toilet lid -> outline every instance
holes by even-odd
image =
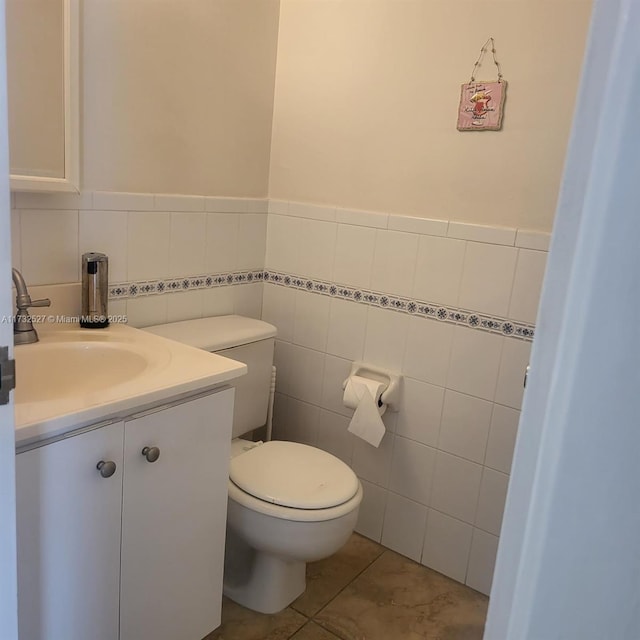
[[[261,500],[283,506],[301,509],[320,509],[333,507],[348,501],[358,492],[358,481],[353,471],[343,462],[331,454],[316,448],[299,443],[280,441],[271,441],[255,447],[231,460],[230,465],[230,480],[245,492]]]

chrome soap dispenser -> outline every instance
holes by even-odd
[[[108,314],[108,258],[104,253],[90,252],[82,255],[82,311],[79,325],[84,328],[104,328],[109,325]]]

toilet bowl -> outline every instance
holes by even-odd
[[[227,531],[225,554],[224,594],[247,608],[264,613],[275,613],[285,608],[305,590],[306,563],[329,557],[344,545],[354,530],[363,493],[361,484],[354,473],[345,463],[325,451],[303,444],[283,441],[255,442],[239,438],[266,423],[271,380],[275,327],[264,322],[238,316],[220,316],[146,328],[156,334],[233,358],[248,364],[248,375],[237,381],[228,488]]]
[[[274,441],[257,445],[239,440],[233,442],[228,501],[224,591],[227,596],[248,608],[265,613],[274,613],[283,609],[305,591],[306,563],[328,557],[340,549],[347,541],[354,529],[362,496],[362,487],[349,467],[330,454],[303,444]],[[275,477],[265,483],[264,471],[274,473]],[[296,483],[288,483],[286,478],[296,478]],[[307,465],[306,472],[301,472],[302,465]]]

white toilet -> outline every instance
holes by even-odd
[[[152,333],[244,362],[248,367],[248,374],[235,382],[236,390],[231,452],[224,581],[224,594],[240,604],[255,611],[274,613],[283,609],[304,592],[306,563],[328,557],[344,546],[354,529],[362,496],[362,487],[354,472],[338,458],[319,449],[298,443],[279,441],[255,443],[239,437],[264,425],[267,419],[276,328],[268,323],[239,316],[220,316],[147,327]]]

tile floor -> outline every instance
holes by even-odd
[[[346,546],[331,558],[307,566],[307,590],[289,607],[276,615],[265,615],[250,611],[226,599],[223,603],[222,625],[204,640],[482,640],[488,597],[354,533]]]

